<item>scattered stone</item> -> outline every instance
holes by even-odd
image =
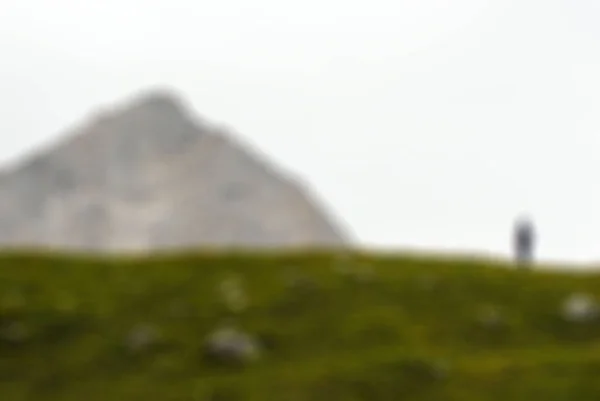
[[[434,360],[418,358],[415,359],[404,361],[404,370],[409,374],[414,376],[436,381],[446,379],[450,372],[450,364],[445,360],[440,359]]]
[[[257,341],[249,335],[232,327],[227,326],[216,330],[209,335],[206,344],[205,352],[207,357],[221,363],[241,365],[257,360],[260,355],[260,348]]]
[[[15,345],[25,343],[31,336],[31,330],[22,322],[12,322],[3,327],[0,331],[0,336],[4,341]]]
[[[225,305],[230,312],[239,313],[247,309],[248,305],[248,300],[240,277],[236,275],[232,275],[221,282],[219,286],[219,293]]]
[[[493,329],[498,328],[505,325],[506,322],[499,308],[491,305],[488,305],[482,308],[481,308],[477,316],[477,320],[479,324],[488,329]]]
[[[561,310],[563,318],[568,321],[579,323],[584,323],[596,320],[599,316],[600,309],[597,302],[594,297],[589,294],[583,293],[576,293],[572,294],[564,300]]]
[[[126,340],[126,346],[129,351],[136,353],[143,352],[156,345],[161,338],[161,334],[158,328],[149,324],[144,324],[133,327],[128,334]]]

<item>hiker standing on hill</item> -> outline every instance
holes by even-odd
[[[535,231],[532,222],[528,219],[522,218],[517,220],[515,225],[513,243],[516,262],[522,264],[528,264],[532,263],[534,258],[535,236]]]

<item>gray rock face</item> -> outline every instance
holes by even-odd
[[[0,247],[47,247],[66,250],[113,251],[143,251],[196,247],[237,247],[246,248],[324,246],[343,246],[346,242],[345,235],[323,211],[319,210],[304,186],[278,171],[256,153],[244,148],[220,129],[193,118],[183,102],[168,91],[154,91],[141,96],[124,106],[99,115],[52,147],[29,158],[19,165],[0,174]]]

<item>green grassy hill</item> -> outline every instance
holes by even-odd
[[[600,397],[600,321],[593,315],[585,321],[572,321],[563,316],[564,301],[577,292],[600,297],[600,275],[515,270],[499,263],[356,254],[343,257],[321,253],[299,255],[204,255],[192,254],[135,259],[5,253],[0,258],[0,401],[25,400],[101,400],[138,401],[159,400],[266,401],[489,400],[598,401]],[[258,355],[236,364],[206,357],[207,336],[225,325],[234,326],[257,343]]]

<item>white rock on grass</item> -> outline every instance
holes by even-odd
[[[148,324],[141,324],[134,327],[128,332],[125,343],[127,349],[131,352],[142,352],[157,344],[157,343],[161,338],[160,330],[155,326]]]
[[[226,307],[232,312],[239,313],[247,309],[249,303],[243,286],[242,279],[236,275],[231,275],[219,283],[219,294]]]
[[[3,340],[12,344],[20,344],[25,342],[31,337],[31,332],[25,324],[21,322],[12,322],[3,327],[0,331],[0,336]]]
[[[214,331],[207,337],[205,351],[208,356],[220,362],[242,364],[254,361],[260,356],[260,351],[259,344],[248,334],[238,330],[231,326],[225,326]]]
[[[599,306],[595,298],[589,294],[583,293],[575,293],[572,294],[564,300],[561,308],[561,313],[564,319],[572,322],[583,323],[595,320],[599,317]]]

